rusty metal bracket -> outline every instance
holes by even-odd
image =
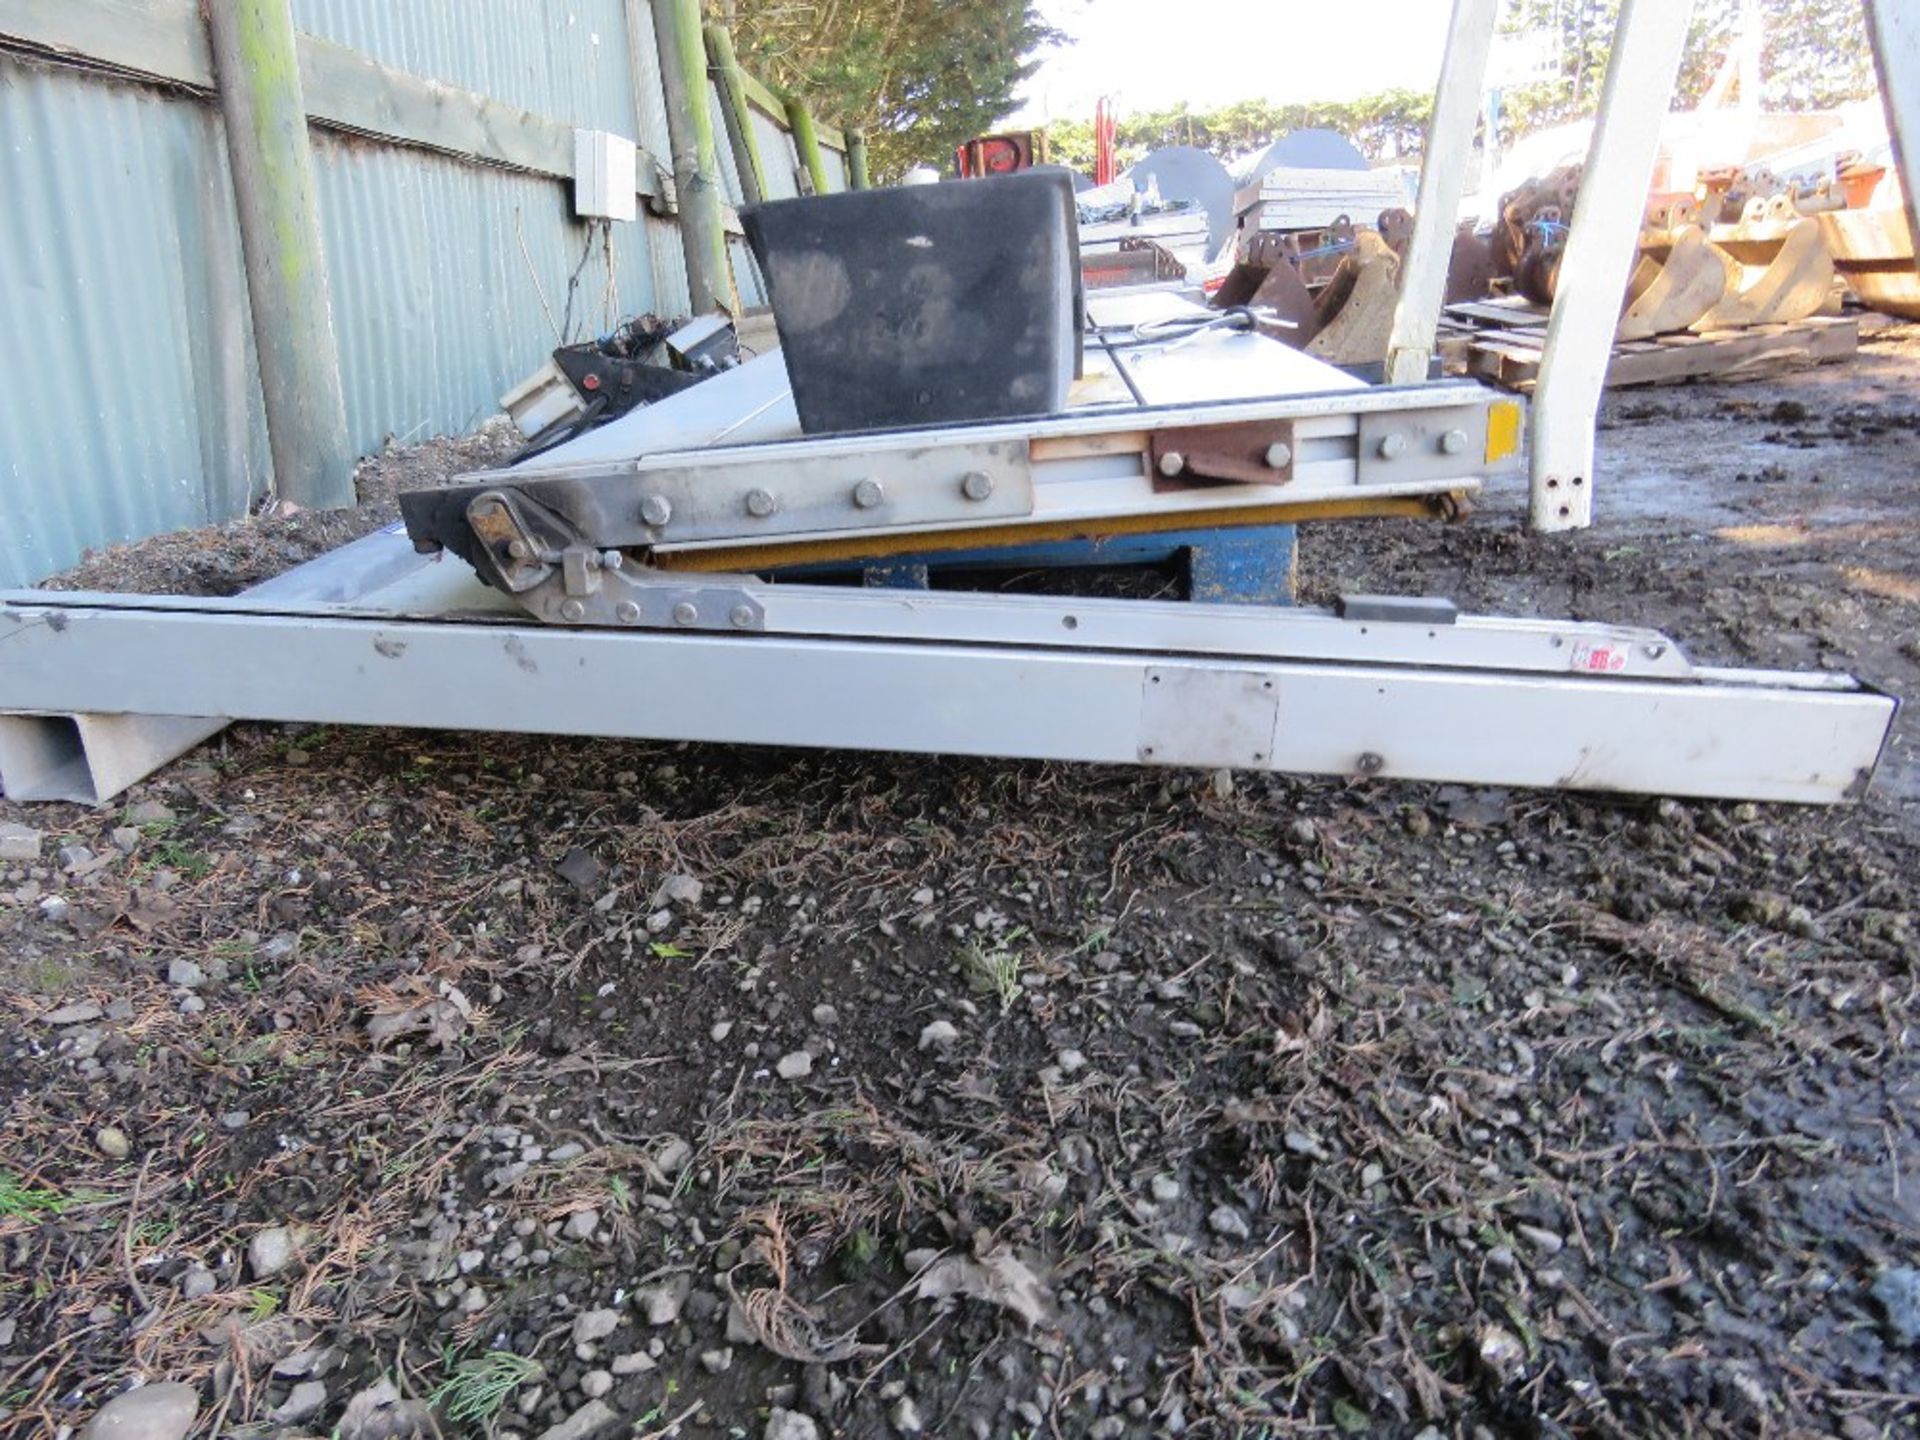
[[[1207,484],[1238,483],[1281,486],[1294,479],[1295,447],[1294,423],[1286,419],[1231,424],[1174,428],[1152,432],[1149,439],[1149,457],[1155,491],[1179,490]]]
[[[471,554],[467,556],[485,581],[510,594],[521,594],[543,583],[578,545],[569,525],[543,507],[511,489],[488,489],[474,495],[465,508],[465,519],[472,536]],[[568,567],[570,571],[581,568],[576,564]]]

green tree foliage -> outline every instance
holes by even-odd
[[[1758,0],[1765,39],[1762,55],[1764,109],[1820,109],[1874,95],[1876,83],[1860,0]],[[1544,30],[1558,37],[1560,63],[1558,76],[1548,83],[1508,91],[1503,98],[1503,139],[1509,140],[1553,124],[1591,115],[1598,103],[1620,0],[1517,0],[1508,10],[1508,30]],[[1694,104],[1709,88],[1736,36],[1742,0],[1697,0],[1676,89],[1676,104]]]
[[[1878,88],[1861,0],[1769,0],[1762,6],[1768,29],[1762,62],[1765,91],[1762,98],[1767,108],[1818,109],[1873,96]],[[1728,0],[1719,0],[1720,9],[1728,9]]]
[[[917,162],[949,168],[956,144],[993,129],[1014,106],[1019,85],[1035,71],[1037,52],[1063,38],[1045,25],[1036,0],[706,0],[709,13],[731,25],[745,65],[768,82],[802,95],[819,120],[867,129],[876,178],[893,178]],[[1122,165],[1157,147],[1190,143],[1228,158],[1245,153],[1290,130],[1317,126],[1341,131],[1375,162],[1418,156],[1432,102],[1429,92],[1398,90],[1338,103],[1281,104],[1255,99],[1199,110],[1187,105],[1121,117],[1115,141]],[[1759,0],[1766,35],[1763,63],[1766,108],[1819,109],[1874,94],[1874,78],[1860,0]],[[1511,0],[1504,28],[1548,31],[1557,37],[1558,74],[1543,84],[1509,90],[1503,98],[1502,142],[1595,111],[1621,0]],[[1682,105],[1695,102],[1709,87],[1736,33],[1742,0],[1697,0],[1676,98]],[[1091,115],[1048,125],[1052,158],[1085,171],[1093,164]]]
[[[1289,130],[1319,126],[1343,133],[1374,163],[1419,155],[1431,106],[1431,94],[1398,89],[1342,103],[1280,105],[1257,99],[1204,110],[1185,106],[1124,116],[1116,124],[1116,156],[1122,167],[1157,147],[1191,144],[1227,159],[1245,154]],[[1765,39],[1762,61],[1763,105],[1770,109],[1817,109],[1874,95],[1875,81],[1860,0],[1760,0]],[[1510,90],[1502,97],[1502,144],[1547,126],[1592,115],[1598,103],[1620,0],[1516,0],[1509,10],[1505,29],[1546,29],[1558,36],[1559,74],[1543,84]],[[1741,0],[1698,0],[1676,90],[1677,105],[1696,104],[1717,75],[1736,33]],[[1091,118],[1050,123],[1047,136],[1054,160],[1090,172],[1094,149]]]
[[[951,169],[953,149],[965,140],[990,131],[1014,107],[1018,87],[1037,69],[1036,52],[1061,38],[1045,24],[1033,0],[708,0],[708,14],[731,25],[744,65],[771,85],[801,95],[818,120],[867,130],[871,167],[883,182],[922,162]]]
[[[1433,102],[1430,93],[1395,90],[1344,102],[1278,105],[1262,100],[1241,101],[1211,110],[1197,110],[1185,105],[1121,117],[1116,123],[1115,146],[1118,163],[1123,167],[1152,150],[1177,145],[1193,145],[1227,159],[1258,149],[1276,136],[1301,128],[1328,128],[1345,135],[1372,161],[1384,161],[1419,153]],[[1053,160],[1090,172],[1095,157],[1091,122],[1077,120],[1049,124],[1046,131]]]

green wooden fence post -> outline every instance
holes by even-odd
[[[849,185],[851,189],[866,189],[871,187],[866,137],[863,130],[850,128],[847,132],[847,155],[849,175]]]
[[[765,171],[752,122],[743,73],[728,29],[719,23],[706,26],[707,50],[713,73],[720,86],[725,120],[745,203],[758,205],[765,196]]]
[[[723,194],[707,89],[707,66],[699,0],[653,0],[652,8],[669,128],[682,244],[685,254],[692,311],[698,315],[718,307],[737,312],[739,305],[732,278],[722,211]]]
[[[276,492],[282,499],[317,508],[351,508],[357,499],[310,147],[289,0],[211,0],[207,19],[238,219]]]
[[[801,163],[811,183],[812,193],[822,196],[830,192],[824,162],[816,129],[812,117],[801,100],[792,94],[782,94],[781,97]]]

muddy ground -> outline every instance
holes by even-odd
[[[1908,720],[1865,804],[1833,810],[699,747],[241,725],[105,810],[0,805],[0,820],[43,832],[0,889],[0,1434],[60,1434],[137,1380],[194,1386],[200,1435],[489,1435],[1387,1436],[1910,1435],[1920,1414],[1920,1087],[1914,1052],[1920,769]],[[1304,540],[1303,588],[1445,592],[1474,607],[1657,624],[1703,661],[1853,669],[1899,693],[1920,693],[1919,337],[1878,334],[1855,364],[1761,382],[1620,393],[1609,400],[1593,530],[1558,540],[1524,534],[1518,492],[1493,493],[1467,525],[1324,525]],[[77,583],[230,590],[303,554],[318,524],[302,516],[100,556]],[[496,439],[387,456],[362,473],[372,497],[490,458]]]

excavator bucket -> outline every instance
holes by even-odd
[[[1496,274],[1491,240],[1477,235],[1473,221],[1468,221],[1457,228],[1452,244],[1442,304],[1450,305],[1479,299],[1491,293]],[[1403,208],[1393,208],[1381,212],[1375,227],[1403,262],[1411,242],[1413,226],[1413,213]]]
[[[1289,262],[1281,261],[1270,269],[1249,303],[1255,311],[1257,323],[1262,332],[1299,348],[1312,338],[1318,327],[1314,297],[1296,269]]]
[[[1778,194],[1749,201],[1738,222],[1730,226],[1716,226],[1709,232],[1710,243],[1725,256],[1732,267],[1727,295],[1688,328],[1699,333],[1797,321],[1818,313],[1829,301],[1837,273],[1816,219],[1799,213],[1789,196]]]
[[[1291,238],[1277,233],[1256,233],[1242,241],[1242,258],[1234,265],[1210,300],[1215,308],[1251,307],[1257,323],[1263,334],[1302,349],[1317,331],[1314,295],[1283,242]]]
[[[1734,264],[1726,254],[1713,246],[1697,223],[1690,205],[1677,204],[1656,210],[1641,238],[1639,258],[1630,278],[1626,305],[1617,333],[1619,340],[1637,340],[1688,330],[1724,300],[1732,283]]]
[[[1357,233],[1353,247],[1315,303],[1316,332],[1304,348],[1307,353],[1335,365],[1363,365],[1377,363],[1386,357],[1398,296],[1399,257],[1382,237],[1370,230]]]

